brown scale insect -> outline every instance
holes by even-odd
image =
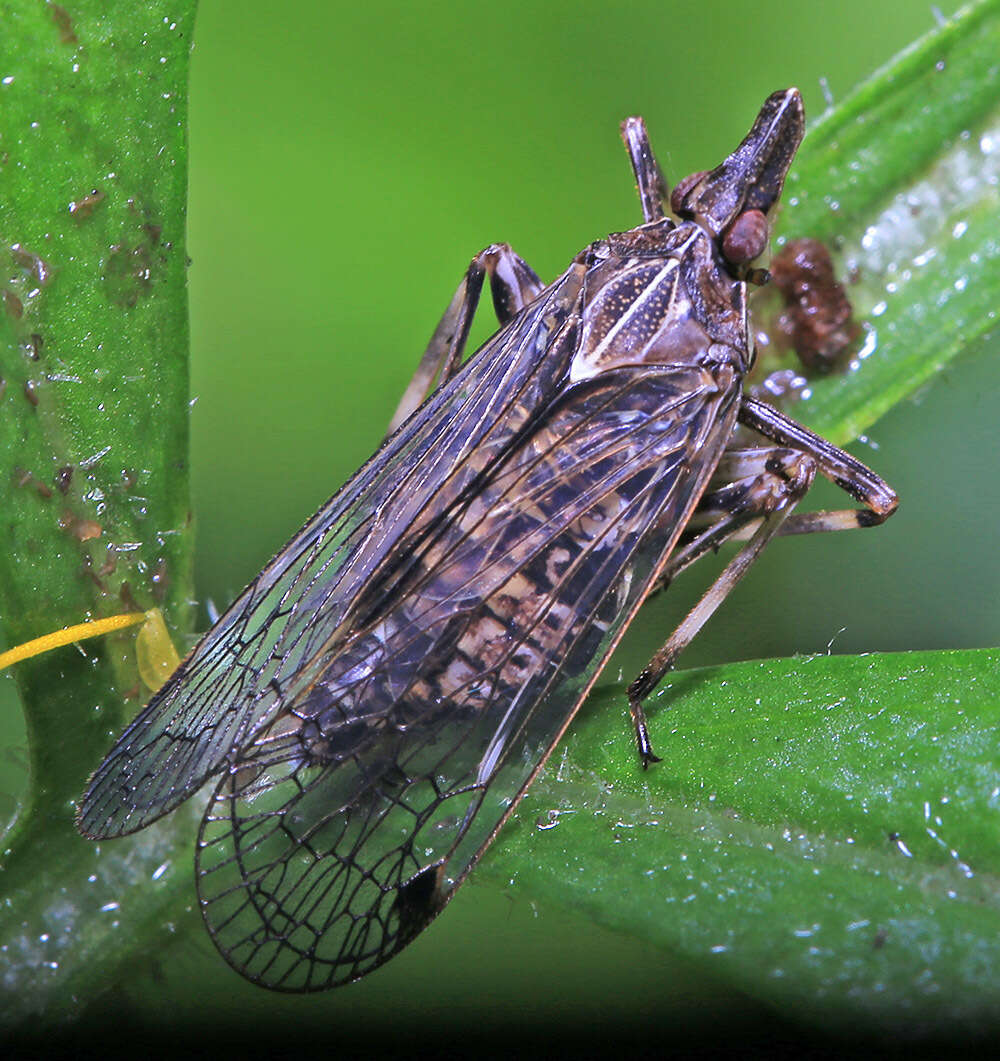
[[[79,220],[89,218],[98,205],[105,199],[106,194],[102,189],[94,188],[88,193],[69,203],[68,210]]]
[[[829,251],[823,243],[814,239],[804,238],[791,241],[773,258],[770,269],[772,281],[783,297],[785,309],[779,318],[778,327],[807,367],[819,371],[828,371],[859,336],[860,330],[853,318],[851,304],[842,285],[836,280],[833,263]]]
[[[656,762],[641,705],[675,660],[774,536],[880,524],[897,507],[894,491],[858,461],[742,389],[754,357],[746,286],[767,276],[751,260],[767,246],[767,227],[804,128],[800,94],[791,88],[768,97],[743,144],[718,167],[687,179],[671,197],[679,222],[664,216],[667,188],[640,118],[622,127],[636,177],[644,224],[590,243],[547,287],[506,244],[491,245],[473,259],[400,403],[387,441],[248,586],[124,733],[93,776],[80,805],[78,827],[91,838],[119,837],[150,824],[211,783],[195,859],[200,909],[217,948],[235,969],[258,984],[285,991],[314,991],[359,978],[394,956],[442,910],[511,812],[565,730],[645,598],[725,541],[741,541],[740,550],[628,690],[641,765]],[[799,515],[794,511],[818,473],[835,482],[863,507]],[[501,329],[464,362],[466,338],[487,275]]]
[[[17,320],[22,319],[24,312],[24,308],[23,303],[19,296],[8,288],[5,288],[2,293],[2,297],[5,309],[7,313],[12,319]]]

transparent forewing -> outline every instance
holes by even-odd
[[[319,990],[359,977],[397,952],[440,910],[568,722],[683,525],[732,430],[739,393],[699,366],[614,372],[570,388],[498,460],[483,462],[483,472],[428,535],[410,538],[411,549],[355,607],[357,623],[336,654],[298,683],[289,709],[262,727],[222,778],[204,819],[196,864],[200,899],[207,925],[226,960],[251,979],[282,990]]]
[[[402,539],[423,534],[481,473],[480,461],[502,452],[525,423],[550,397],[566,365],[557,351],[573,347],[567,324],[579,292],[579,272],[571,269],[484,347],[386,442],[382,449],[305,526],[246,589],[123,734],[94,775],[80,807],[79,826],[88,836],[105,837],[136,831],[178,805],[234,755],[249,735],[280,711],[289,698],[289,686],[320,672],[344,634],[345,621],[363,590],[379,583],[379,570],[390,558],[408,554]]]

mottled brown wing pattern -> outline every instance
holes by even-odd
[[[501,452],[530,410],[541,406],[564,367],[554,337],[563,326],[579,295],[579,270],[571,270],[541,295],[541,313],[519,316],[473,357],[458,376],[441,388],[305,526],[244,591],[123,734],[91,780],[81,804],[78,825],[85,834],[99,838],[135,832],[179,805],[229,760],[251,734],[279,711],[295,681],[309,674],[313,659],[331,648],[347,612],[363,589],[379,584],[378,568],[396,554],[399,539],[444,511],[481,471],[468,457]]]
[[[681,528],[732,428],[739,391],[722,389],[704,368],[623,371],[580,385],[561,397],[419,544],[380,601],[358,600],[366,619],[319,672],[300,682],[288,710],[259,730],[221,780],[204,820],[198,851],[198,882],[203,914],[222,954],[246,976],[280,990],[320,990],[359,977],[396,953],[441,909],[560,734],[631,613],[640,602],[671,538],[649,533],[660,525]]]
[[[234,968],[261,984],[284,990],[319,990],[362,976],[406,945],[447,902],[559,739],[619,638],[662,572],[669,577],[738,530],[753,535],[630,688],[629,703],[642,762],[654,761],[640,703],[772,537],[784,528],[816,468],[868,505],[871,513],[829,512],[797,526],[798,532],[866,525],[891,513],[896,497],[876,476],[773,410],[741,396],[741,379],[753,360],[745,284],[767,278],[753,262],[767,243],[767,222],[803,129],[801,98],[794,88],[768,97],[745,141],[719,166],[680,183],[670,201],[679,221],[663,216],[665,186],[639,118],[625,124],[646,224],[589,245],[556,283],[538,293],[538,277],[507,248],[495,244],[473,260],[418,369],[415,393],[439,371],[445,382],[250,585],[124,735],[93,778],[78,823],[91,837],[115,836],[143,827],[216,778],[195,854],[200,906],[215,943]],[[487,273],[505,326],[456,373],[471,316]],[[732,437],[737,418],[782,447],[728,456],[726,476],[705,504],[703,493]]]

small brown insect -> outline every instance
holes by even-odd
[[[789,242],[774,258],[770,268],[772,281],[783,296],[785,308],[777,324],[806,366],[819,371],[829,370],[858,337],[859,329],[852,316],[852,308],[842,285],[836,280],[831,256],[823,243],[814,239],[800,239]]]
[[[78,219],[88,218],[96,208],[106,197],[106,193],[102,189],[94,188],[88,193],[75,200],[70,202],[68,208],[70,213]]]
[[[54,481],[57,488],[62,494],[66,494],[71,484],[73,475],[73,465],[66,465],[58,468],[54,476]]]
[[[59,32],[61,42],[64,44],[75,44],[79,42],[74,30],[72,20],[65,8],[58,4],[52,3],[50,9],[53,19]]]
[[[42,499],[47,500],[53,496],[53,492],[46,484],[35,478],[31,472],[16,465],[12,470],[13,481],[17,487],[22,488],[32,485],[37,493]]]
[[[80,518],[67,509],[60,517],[58,523],[60,529],[76,538],[81,543],[101,536],[103,530],[100,524],[95,521]]]
[[[93,520],[80,519],[75,522],[72,528],[72,534],[81,542],[100,537],[103,533],[103,529],[99,523]]]
[[[53,271],[51,265],[39,255],[29,250],[19,243],[13,243],[10,248],[11,257],[17,266],[40,287],[45,287],[50,283],[53,277]]]
[[[23,318],[24,308],[23,303],[19,296],[8,288],[5,288],[2,293],[2,298],[7,315],[16,320]]]
[[[667,188],[640,118],[623,124],[645,221],[639,227],[591,242],[547,287],[508,245],[492,245],[474,257],[404,396],[385,444],[249,585],[118,740],[80,801],[79,828],[91,838],[114,837],[146,827],[211,782],[195,858],[199,905],[213,939],[228,963],[251,980],[279,990],[314,991],[359,978],[397,954],[442,910],[503,824],[565,730],[645,598],[727,540],[745,543],[628,691],[642,766],[655,762],[641,703],[774,536],[880,524],[897,506],[894,491],[859,462],[742,389],[754,356],[746,284],[764,276],[749,266],[802,135],[804,118],[797,89],[770,95],[741,146],[715,169],[691,177],[674,199],[681,221],[664,216]],[[838,484],[864,508],[799,514],[793,511],[818,473]],[[488,275],[500,331],[463,364],[468,329]]]

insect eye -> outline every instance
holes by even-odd
[[[736,218],[725,234],[722,244],[723,255],[730,263],[736,265],[745,264],[759,257],[767,247],[769,234],[767,218],[760,210],[751,209],[743,212]]]

